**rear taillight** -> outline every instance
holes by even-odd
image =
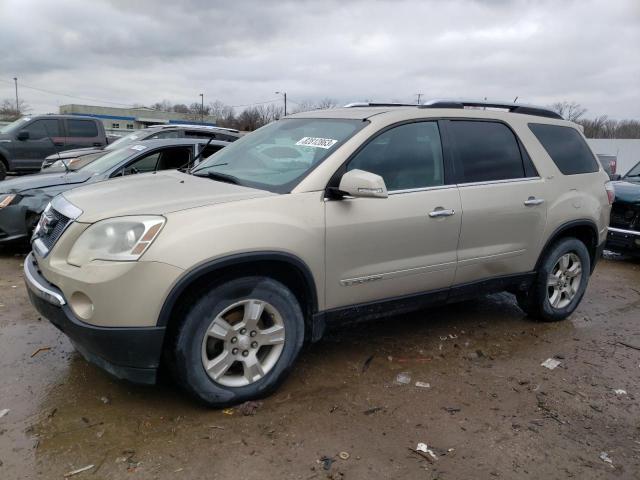
[[[607,182],[606,184],[605,182],[605,188],[608,198],[609,204],[612,205],[614,201],[615,197],[615,191],[612,183],[611,182]]]
[[[616,159],[612,159],[611,161],[610,159],[610,171],[611,175],[615,174],[616,173],[617,165],[617,161]]]

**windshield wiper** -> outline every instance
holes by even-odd
[[[213,180],[229,183],[239,185],[239,180],[234,176],[222,173],[214,172],[209,172],[205,173],[207,177]],[[206,176],[204,175],[195,175],[198,176]]]

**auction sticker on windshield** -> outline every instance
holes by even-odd
[[[296,145],[328,149],[330,148],[338,142],[338,140],[332,139],[312,137],[304,137],[297,142],[296,141]]]

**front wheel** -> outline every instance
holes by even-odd
[[[300,306],[294,294],[280,282],[264,277],[245,277],[224,283],[201,295],[187,314],[175,337],[173,361],[175,379],[196,398],[211,406],[221,407],[265,396],[274,391],[289,372],[302,346],[304,338],[304,321]]]
[[[516,294],[517,301],[522,310],[534,319],[545,321],[556,321],[565,319],[577,308],[587,288],[590,272],[590,257],[587,249],[583,242],[574,238],[566,238],[558,241],[547,251],[541,263],[536,280],[529,290]]]

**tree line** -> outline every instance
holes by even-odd
[[[213,117],[219,126],[250,132],[282,117],[284,112],[283,105],[272,103],[250,106],[239,110],[218,100],[204,105],[194,102],[189,105],[181,103],[173,103],[167,100],[155,103],[148,107],[141,104],[133,105],[140,108],[150,108],[157,111],[180,113],[195,122],[204,117]],[[615,120],[602,115],[591,118],[586,118],[587,109],[577,102],[562,101],[548,106],[567,120],[577,123],[583,127],[586,138],[603,139],[640,139],[640,120],[630,119]],[[5,99],[0,102],[0,121],[12,121],[31,111],[30,106],[21,99],[17,109],[15,102],[9,99]],[[294,104],[288,109],[288,113],[297,113],[312,110],[334,108],[339,104],[331,98],[325,98],[319,101],[308,100]]]

